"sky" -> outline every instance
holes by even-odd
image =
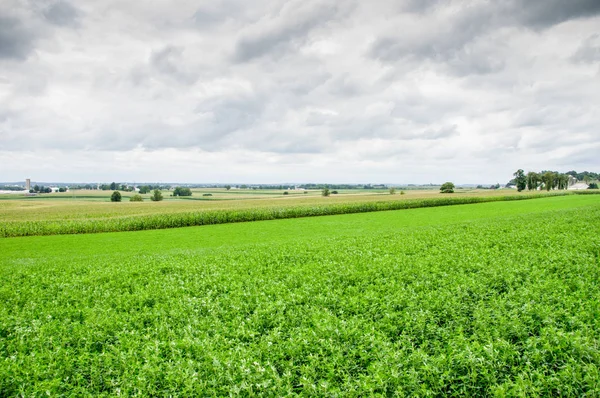
[[[600,0],[444,0],[285,0],[213,0],[209,1],[127,0],[0,0],[0,181],[109,181],[274,183],[281,182],[395,183],[505,183],[519,167],[525,170],[600,171]]]

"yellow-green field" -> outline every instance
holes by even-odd
[[[119,217],[196,212],[200,211],[217,210],[280,208],[303,206],[352,203],[363,203],[447,197],[436,190],[407,190],[401,195],[399,189],[393,196],[386,190],[338,190],[339,194],[334,194],[328,197],[323,197],[320,190],[292,191],[284,195],[282,190],[240,190],[210,189],[194,189],[192,197],[182,198],[168,196],[170,191],[163,191],[164,200],[160,202],[150,202],[150,194],[142,195],[145,202],[128,202],[133,193],[122,192],[122,202],[116,203],[110,202],[111,191],[90,191],[84,190],[40,195],[35,197],[26,197],[14,194],[0,196],[0,221],[23,221],[101,219]],[[480,197],[513,195],[518,193],[513,190],[466,190],[458,190],[450,197]],[[209,193],[213,196],[202,196]],[[541,195],[545,193],[535,193]]]

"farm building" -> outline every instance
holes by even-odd
[[[588,189],[589,185],[584,182],[578,182],[568,187],[568,190],[583,190]]]

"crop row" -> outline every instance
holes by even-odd
[[[593,194],[597,192],[583,191],[581,192],[558,192],[546,194],[527,194],[500,196],[474,197],[456,197],[450,196],[435,198],[407,200],[313,205],[309,206],[279,207],[242,209],[208,210],[167,214],[141,215],[98,219],[64,220],[9,221],[0,225],[0,237],[13,237],[70,234],[134,231],[244,222],[345,214],[433,207],[503,201],[525,200],[553,196],[564,196],[572,194]]]

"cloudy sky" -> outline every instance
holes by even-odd
[[[127,0],[0,0],[0,181],[16,181],[29,177],[36,181],[289,182],[344,182],[427,183],[431,182],[482,183],[506,182],[517,168],[600,171],[600,0],[507,0],[503,1],[359,0],[213,0],[209,1]]]

